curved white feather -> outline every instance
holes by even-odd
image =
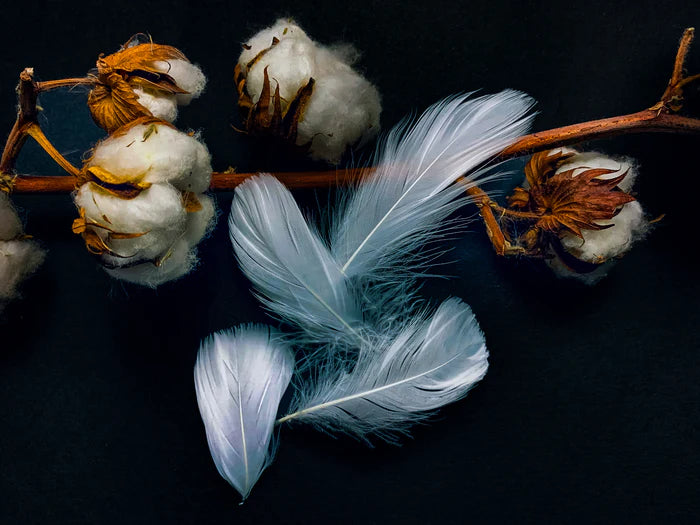
[[[216,333],[203,341],[198,354],[194,375],[198,405],[205,426],[208,444],[218,471],[241,495],[245,500],[264,469],[269,465],[274,454],[270,444],[280,400],[290,381],[294,366],[293,354],[280,339],[280,335],[266,327],[251,325],[228,331]]]
[[[442,303],[430,320],[420,316],[404,326],[392,337],[378,347],[366,347],[361,350],[355,368],[351,371],[344,370],[342,366],[332,362],[319,371],[317,381],[311,386],[297,393],[288,414],[277,422],[293,421],[308,422],[325,431],[346,433],[366,441],[370,435],[374,434],[388,441],[394,441],[397,433],[405,432],[410,424],[425,418],[426,413],[462,398],[485,374],[488,367],[488,356],[483,335],[469,306],[458,299],[452,298]]]
[[[327,247],[318,234],[310,228],[289,191],[275,178],[268,174],[251,178],[236,188],[229,221],[231,241],[241,268],[254,285],[263,303],[281,318],[301,328],[314,339],[333,340],[337,334],[355,333],[355,326],[362,321],[362,313],[349,289],[347,281]]]
[[[348,196],[339,208],[331,239],[332,251],[343,272],[350,277],[359,276],[382,280],[395,279],[397,270],[406,269],[420,260],[410,257],[429,240],[443,220],[461,204],[457,199],[464,196],[464,187],[453,184],[460,176],[466,175],[466,180],[475,183],[484,172],[478,170],[529,128],[531,117],[528,113],[534,103],[531,98],[517,91],[507,90],[497,94],[470,99],[468,95],[450,97],[430,107],[413,126],[401,125],[394,128],[377,150],[377,168]]]

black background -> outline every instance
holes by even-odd
[[[401,448],[380,444],[372,450],[343,437],[337,440],[302,427],[284,428],[277,458],[242,507],[238,495],[217,473],[209,454],[194,394],[192,372],[199,341],[210,332],[246,322],[267,320],[233,259],[223,217],[212,237],[201,245],[201,267],[185,279],[153,291],[108,279],[69,230],[76,212],[68,196],[16,196],[29,229],[49,250],[48,260],[0,321],[0,523],[316,523],[627,522],[692,521],[700,511],[700,344],[697,266],[697,136],[635,135],[593,144],[596,149],[635,156],[641,164],[637,193],[651,216],[667,214],[648,239],[633,249],[596,288],[588,288],[556,279],[535,262],[497,259],[478,223],[455,242],[445,271],[452,279],[427,281],[423,293],[436,301],[454,294],[471,304],[486,334],[491,354],[489,374],[468,398],[443,410],[431,424],[417,429]],[[411,110],[421,110],[446,95],[481,88],[488,93],[512,86],[538,99],[536,130],[635,111],[652,105],[664,90],[682,28],[700,23],[700,4],[686,1],[590,2],[431,2],[192,2],[84,3],[5,1],[2,8],[0,124],[7,134],[14,118],[14,85],[22,67],[33,66],[40,80],[82,75],[100,52],[111,52],[135,32],[149,32],[157,42],[175,45],[203,67],[210,80],[205,95],[180,113],[179,127],[201,129],[219,171],[233,165],[242,171],[278,166],[297,167],[290,159],[265,157],[229,127],[236,115],[232,72],[242,41],[280,16],[292,16],[319,42],[349,41],[364,52],[359,66],[383,94],[382,124],[386,130]],[[41,99],[47,133],[73,161],[99,136],[84,110],[84,91]],[[60,174],[38,149],[28,146],[18,166],[29,173]],[[300,200],[314,208],[328,200],[328,192],[296,192]],[[691,72],[700,72],[700,44],[687,62]],[[225,218],[233,194],[215,196]]]

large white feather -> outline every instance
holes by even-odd
[[[357,326],[362,321],[362,314],[345,278],[326,245],[315,230],[310,228],[289,191],[275,178],[268,174],[249,179],[237,187],[229,218],[230,236],[240,266],[254,285],[263,303],[278,316],[312,335],[311,342],[333,340],[339,335],[354,334]]]
[[[405,432],[409,425],[426,417],[426,413],[462,398],[486,373],[488,356],[483,335],[469,307],[458,299],[452,298],[442,303],[430,320],[420,315],[378,346],[362,347],[354,370],[346,371],[342,365],[332,362],[320,370],[314,384],[297,392],[290,408],[290,413],[279,420],[308,422],[328,432],[344,432],[366,441],[371,434],[393,442],[397,433]]]
[[[200,347],[194,373],[196,392],[200,411],[205,427],[210,450],[218,471],[241,495],[245,500],[264,469],[268,466],[274,453],[270,444],[280,400],[290,381],[294,366],[294,360],[291,352],[281,340],[280,335],[266,327],[253,325],[233,330],[216,333],[205,340]]]
[[[464,193],[464,187],[453,183],[461,176],[466,175],[466,180],[475,183],[485,173],[479,169],[529,128],[531,117],[528,113],[534,100],[519,92],[507,90],[497,94],[470,99],[468,95],[450,97],[430,107],[413,126],[404,125],[395,127],[377,150],[377,168],[349,195],[338,209],[331,238],[332,251],[342,270],[348,276],[382,281],[397,280],[420,259],[419,251],[427,241],[432,240],[441,222],[465,201],[457,201]]]

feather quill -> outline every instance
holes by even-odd
[[[262,303],[282,319],[313,335],[313,339],[332,340],[339,334],[357,334],[357,326],[362,320],[362,313],[345,277],[319,234],[309,226],[288,189],[270,174],[251,178],[237,187],[229,219],[230,236],[236,256],[244,272],[252,282]]]
[[[332,252],[343,273],[348,276],[381,281],[401,281],[421,260],[420,249],[427,242],[434,239],[442,221],[464,202],[464,187],[453,183],[461,176],[466,176],[466,183],[474,184],[486,174],[485,164],[527,130],[533,117],[528,114],[534,102],[530,97],[517,91],[507,90],[500,93],[471,99],[466,95],[450,97],[430,107],[412,127],[407,124],[396,126],[378,147],[376,155],[376,169],[359,184],[338,208],[331,238]]]
[[[294,361],[291,351],[280,340],[280,335],[263,326],[251,325],[228,331],[216,333],[205,340],[200,347],[194,372],[197,400],[206,431],[208,444],[218,472],[246,499],[263,471],[270,463],[274,454],[274,448],[270,444],[280,400],[290,381],[294,366]]]
[[[443,302],[431,318],[421,315],[406,324],[383,342],[361,349],[355,368],[348,372],[342,364],[331,361],[319,371],[317,379],[311,386],[298,390],[292,402],[289,414],[280,419],[279,423],[290,421],[307,422],[329,433],[343,432],[367,442],[371,434],[394,443],[398,434],[405,433],[410,425],[426,418],[429,412],[462,398],[486,374],[488,354],[483,335],[469,306],[454,297]]]

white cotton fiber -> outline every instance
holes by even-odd
[[[214,223],[215,207],[212,199],[205,195],[199,195],[198,199],[202,206],[202,211],[187,214],[185,231],[181,233],[171,248],[169,254],[158,267],[149,262],[126,268],[108,269],[107,272],[113,277],[151,287],[156,287],[166,282],[180,278],[193,269],[197,263],[197,245],[203,237],[209,233]]]
[[[93,156],[86,165],[91,166],[98,166],[127,181],[142,175],[142,182],[155,183],[168,182],[178,189],[198,193],[206,191],[209,186],[212,172],[210,155],[205,145],[192,136],[163,124],[140,124],[132,128],[125,134],[109,137],[98,144],[94,150]]]
[[[133,199],[124,199],[107,194],[92,182],[81,186],[75,197],[76,204],[85,210],[86,218],[122,234],[144,234],[138,237],[127,239],[109,239],[107,243],[118,256],[104,255],[104,260],[110,265],[125,265],[138,261],[155,259],[168,251],[181,235],[185,227],[187,214],[182,204],[181,192],[168,184],[156,184],[145,190]],[[109,237],[110,231],[100,228],[94,230],[105,240]]]
[[[627,174],[624,178],[618,185],[621,190],[630,193],[636,179],[638,170],[636,161],[630,157],[611,157],[601,153],[593,151],[587,152],[579,152],[570,148],[562,148],[561,151],[568,153],[574,153],[573,157],[565,161],[557,171],[557,173],[574,169],[576,176],[586,169],[597,169],[601,168],[615,170],[611,173],[602,175],[598,178],[605,179],[609,179],[618,177],[626,172]]]
[[[167,74],[173,78],[178,87],[188,92],[187,94],[176,94],[177,105],[188,105],[193,98],[198,98],[204,90],[207,81],[205,76],[200,68],[186,60],[175,59],[167,61],[159,61],[154,64],[155,68],[162,72]]]
[[[178,112],[176,95],[164,93],[157,91],[139,87],[134,87],[133,92],[137,95],[139,103],[151,112],[154,117],[170,122],[172,122],[177,118]]]
[[[29,239],[23,238],[23,230],[21,222],[8,196],[0,190],[0,312],[5,304],[17,296],[17,289],[21,282],[35,272],[45,258],[45,252],[36,242]]]
[[[36,242],[29,240],[11,240],[9,241],[0,241],[0,311],[2,308],[3,304],[17,296],[17,288],[21,282],[35,272],[45,258],[45,253]]]
[[[178,105],[187,105],[195,98],[200,96],[206,85],[206,78],[200,68],[186,60],[173,59],[166,61],[158,61],[152,64],[155,69],[170,76],[180,89],[189,92],[184,94],[173,94],[159,89],[142,87],[137,85],[132,87],[133,92],[137,95],[139,103],[150,111],[153,116],[173,123],[178,115]]]
[[[22,233],[22,224],[14,208],[11,203],[8,195],[4,192],[0,190],[0,240],[7,240],[15,238]]]
[[[273,26],[261,30],[252,37],[244,44],[244,48],[239,58],[239,63],[243,68],[262,51],[270,47],[274,39],[281,41],[288,39],[294,39],[301,42],[305,41],[312,42],[305,32],[292,20],[287,18],[282,18],[277,20]]]
[[[316,81],[307,107],[299,122],[296,144],[301,146],[310,144],[309,154],[314,158],[337,163],[347,148],[374,136],[379,130],[379,118],[381,110],[380,97],[375,87],[350,67],[350,63],[359,56],[352,46],[343,45],[324,47],[313,41],[295,23],[282,18],[271,27],[263,30],[251,38],[239,58],[239,64],[246,77],[246,90],[253,102],[257,102],[262,91],[265,67],[270,80],[272,94],[279,85],[281,98],[285,101],[283,108],[294,99],[299,89],[305,86],[312,77]],[[250,61],[267,49],[248,70]],[[280,41],[272,47],[274,37]]]
[[[628,251],[634,242],[644,237],[648,229],[648,222],[645,218],[643,209],[637,200],[624,205],[619,213],[612,220],[601,220],[596,223],[603,225],[612,224],[612,227],[602,230],[582,230],[583,239],[572,234],[566,233],[560,237],[561,243],[567,251],[576,257],[587,262],[598,263],[621,255]]]
[[[106,270],[109,275],[118,279],[154,288],[167,282],[178,279],[191,271],[197,262],[196,250],[191,250],[187,242],[183,240],[179,240],[173,247],[168,258],[165,259],[159,267],[149,262],[126,268],[110,269]]]

